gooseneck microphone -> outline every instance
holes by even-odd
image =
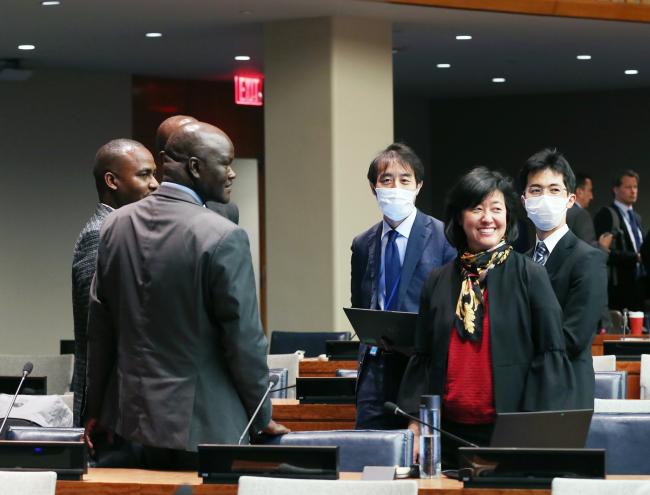
[[[384,410],[390,414],[404,417],[412,420],[429,427],[443,435],[460,443],[468,447],[478,448],[479,446],[475,444],[446,431],[436,427],[428,423],[423,421],[418,418],[407,413],[400,408],[393,402],[384,402]]]
[[[240,445],[260,410],[265,401],[272,389],[278,382],[280,378],[278,375],[273,374],[270,378],[270,383],[252,415],[239,440],[237,445]]]
[[[2,424],[0,427],[0,432],[1,434],[12,410],[17,397],[25,379],[33,370],[33,364],[30,362],[26,362],[23,367],[22,373],[22,377],[20,381],[16,391],[13,397],[10,405],[3,420]]]
[[[290,389],[294,388],[298,385],[294,384],[292,385],[270,390],[270,393],[273,393]]]

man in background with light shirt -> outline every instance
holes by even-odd
[[[422,287],[430,271],[454,259],[457,251],[446,241],[442,222],[419,211],[415,206],[415,199],[423,184],[424,168],[416,154],[406,144],[394,143],[384,150],[371,162],[367,176],[371,190],[376,197],[383,220],[355,238],[352,243],[351,274],[351,307],[392,311],[418,312]],[[404,427],[399,418],[385,414],[383,408],[384,401],[394,401],[407,360],[405,356],[362,344],[360,348],[357,390],[357,408],[356,429],[386,429]]]
[[[643,235],[641,218],[638,213],[634,211],[633,207],[637,200],[638,192],[639,175],[633,170],[627,170],[615,177],[612,190],[614,197],[614,201],[612,205],[602,208],[596,215],[594,219],[596,235],[600,236],[605,233],[612,233],[613,239],[610,247],[608,260],[609,270],[609,308],[620,310],[625,308],[642,311],[643,307],[645,270],[641,262],[641,250]]]
[[[570,230],[566,221],[567,211],[575,202],[575,177],[566,159],[556,150],[545,149],[530,157],[520,172],[520,182],[523,192],[522,200],[528,216],[535,226],[537,241],[534,249],[530,252],[534,261],[545,266],[554,291],[563,312],[563,330],[567,354],[572,365],[576,385],[573,400],[567,407],[578,409],[593,409],[594,389],[594,377],[591,347],[607,297],[607,281],[605,257],[604,253],[581,240]]]

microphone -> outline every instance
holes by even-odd
[[[272,393],[286,390],[294,388],[298,385],[294,384],[292,385],[270,390],[270,393]]]
[[[421,420],[418,418],[407,413],[400,408],[393,402],[384,402],[384,410],[388,413],[407,418],[429,427],[443,435],[460,443],[468,447],[478,448],[479,446],[473,443],[463,439],[453,434],[441,429]]]
[[[260,410],[265,401],[272,389],[278,382],[280,378],[278,375],[274,374],[270,376],[270,383],[266,390],[257,407],[252,415],[241,436],[238,442],[240,446],[244,438]]]
[[[0,427],[0,434],[3,430],[11,412],[14,406],[14,404],[25,379],[33,370],[33,364],[30,362],[26,362],[23,367],[22,376],[16,391],[13,397],[10,405],[6,413],[1,426]]]

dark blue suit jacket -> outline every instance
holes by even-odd
[[[422,287],[432,269],[445,264],[456,257],[456,250],[448,243],[444,234],[444,223],[418,210],[407,244],[398,291],[398,306],[397,311],[418,312]],[[362,345],[360,349],[360,356],[357,392],[357,428],[371,429],[394,428],[402,426],[392,418],[385,416],[383,409],[384,401],[396,399],[399,383],[407,361],[405,357],[400,355],[380,355],[369,358],[366,346]],[[351,277],[351,299],[352,307],[371,309],[378,309],[378,288],[381,258],[381,245],[382,221],[355,238],[352,244]]]
[[[429,273],[433,268],[444,265],[456,257],[456,251],[448,242],[444,234],[444,223],[418,210],[409,238],[403,264],[398,294],[398,311],[418,312],[421,290]],[[378,287],[381,258],[381,243],[382,221],[375,225],[355,238],[352,244],[351,279],[351,307],[371,309],[378,309]]]

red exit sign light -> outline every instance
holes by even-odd
[[[235,103],[241,105],[263,106],[263,82],[261,77],[254,77],[234,76],[235,92]]]

